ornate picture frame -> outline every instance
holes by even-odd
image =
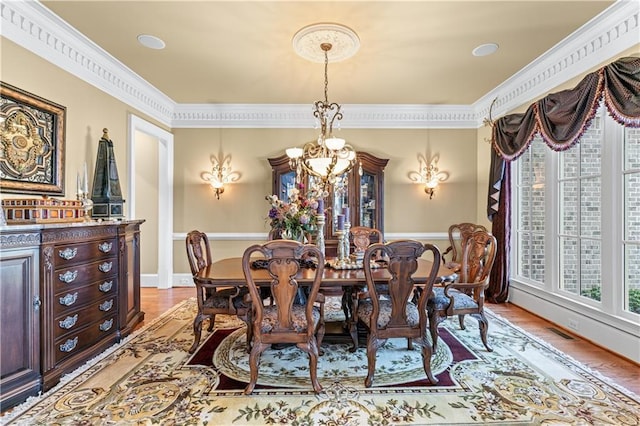
[[[64,160],[66,113],[65,107],[0,81],[0,192],[45,195],[64,195]]]

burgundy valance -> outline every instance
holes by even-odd
[[[527,150],[535,135],[539,134],[547,145],[555,151],[563,151],[576,144],[594,117],[602,99],[610,115],[618,122],[627,127],[640,127],[640,58],[628,57],[622,58],[587,75],[575,88],[551,94],[532,104],[525,113],[507,115],[495,121],[492,133],[492,151],[487,212],[491,221],[498,210],[500,199],[500,189],[506,162],[516,159]]]

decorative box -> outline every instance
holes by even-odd
[[[2,200],[2,207],[4,211],[7,224],[51,223],[66,222],[84,222],[85,214],[81,201],[71,200],[64,200],[49,198],[43,198],[41,199],[8,199]]]

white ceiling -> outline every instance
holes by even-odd
[[[332,22],[347,25],[359,35],[361,47],[354,56],[344,61],[329,64],[329,101],[374,108],[380,104],[427,108],[469,107],[485,98],[526,71],[539,73],[534,83],[524,82],[527,91],[559,70],[566,73],[573,63],[607,46],[598,46],[588,39],[573,45],[566,40],[578,40],[593,18],[615,3],[609,0],[531,1],[236,1],[166,1],[84,0],[80,1],[42,1],[43,5],[74,28],[104,51],[147,82],[166,98],[155,101],[172,103],[167,114],[174,117],[186,108],[193,114],[193,104],[224,106],[230,104],[308,105],[309,116],[312,102],[323,98],[323,64],[308,61],[296,55],[292,47],[292,37],[301,27],[318,22]],[[142,47],[136,39],[139,34],[151,34],[162,38],[167,46],[162,51]],[[496,54],[476,58],[470,52],[479,44],[495,42],[501,47]],[[516,107],[508,102],[522,102],[522,94],[501,93],[501,107]],[[549,62],[535,69],[543,57],[560,63]],[[560,58],[557,51],[565,49]]]

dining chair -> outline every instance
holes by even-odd
[[[246,323],[250,323],[250,305],[246,297],[249,291],[243,287],[228,288],[220,289],[203,284],[194,279],[197,298],[197,313],[193,323],[194,333],[194,342],[188,353],[193,353],[200,343],[203,320],[209,319],[208,331],[212,331],[215,323],[215,316],[219,314],[236,315]],[[212,260],[210,244],[207,234],[197,230],[191,230],[186,237],[186,250],[192,276],[196,275],[199,271],[211,264]],[[251,342],[251,330],[248,326],[247,341]]]
[[[258,370],[261,354],[273,344],[282,343],[295,345],[308,354],[311,383],[315,392],[320,392],[322,388],[317,379],[317,363],[324,332],[324,297],[319,291],[323,273],[325,260],[323,255],[315,245],[305,244],[291,240],[273,240],[261,245],[257,244],[246,249],[242,259],[242,266],[252,302],[252,345],[249,357],[250,381],[243,392],[248,395],[252,393],[258,379]],[[266,267],[271,280],[269,288],[274,303],[266,305],[262,301],[260,288],[256,283],[252,274],[253,255],[261,255],[267,263]],[[317,259],[313,273],[308,296],[304,304],[295,303],[299,286],[296,277],[302,266],[302,260]]]
[[[465,222],[451,225],[448,230],[448,236],[450,244],[442,253],[443,265],[457,273],[462,261],[462,255],[466,241],[475,231],[487,231],[486,227],[482,225]]]
[[[364,253],[364,271],[368,290],[359,294],[356,313],[358,319],[367,329],[367,347],[368,373],[364,384],[369,388],[373,382],[376,365],[376,355],[379,348],[384,349],[383,345],[389,338],[408,338],[408,349],[412,349],[412,343],[417,342],[421,347],[424,371],[430,383],[435,384],[438,380],[432,375],[431,366],[432,346],[428,336],[427,302],[437,277],[441,259],[440,251],[436,246],[412,240],[399,240],[386,243],[371,244]],[[373,279],[372,270],[373,254],[379,250],[388,260],[388,270],[391,276],[387,286],[377,286]],[[417,260],[430,251],[433,256],[433,264],[425,284],[416,284],[412,278],[418,267]],[[414,296],[418,287],[422,288],[416,301]]]
[[[354,248],[353,255],[357,263],[362,263],[365,252],[368,246],[374,243],[384,243],[383,233],[378,229],[364,226],[356,226],[349,229],[350,242]],[[357,320],[353,315],[352,304],[352,298],[360,289],[352,287],[347,287],[342,290],[342,307],[345,317],[345,326],[349,329],[354,341],[354,346],[357,346],[357,328],[356,324]]]
[[[488,352],[493,351],[487,340],[488,322],[483,310],[484,302],[484,292],[488,285],[491,269],[495,259],[497,242],[495,237],[486,231],[476,231],[467,239],[462,257],[462,262],[458,273],[458,277],[455,281],[433,289],[434,294],[428,305],[431,336],[434,349],[437,345],[438,333],[437,328],[439,323],[450,316],[457,315],[461,329],[465,329],[464,319],[465,315],[470,315],[478,320],[481,339]]]

